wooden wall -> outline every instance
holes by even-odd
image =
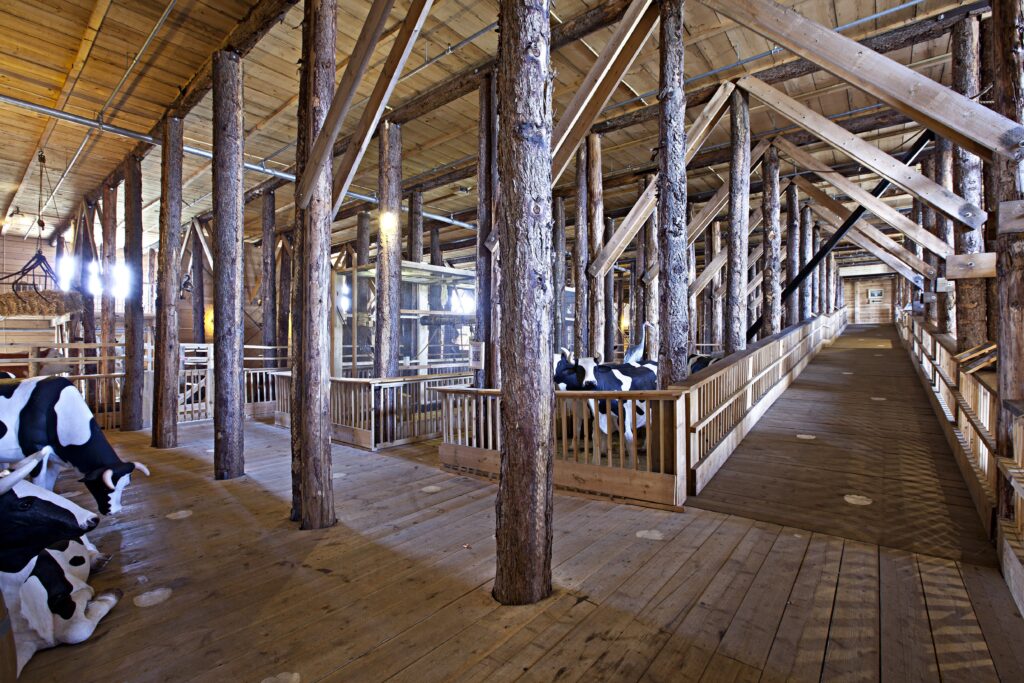
[[[19,236],[4,235],[0,240],[0,274],[5,275],[20,270],[40,247],[52,267],[56,268],[54,248],[42,241],[38,246],[34,237],[24,240]],[[53,343],[55,330],[46,322],[33,320],[0,320],[0,345],[37,344]],[[0,291],[10,291],[10,286],[1,286]],[[4,281],[5,285],[15,278]]]
[[[850,322],[854,324],[867,324],[892,323],[894,318],[893,306],[894,296],[894,276],[882,276],[884,277],[844,278],[844,298],[850,314]],[[882,289],[882,298],[880,302],[869,303],[869,291]]]

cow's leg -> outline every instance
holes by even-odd
[[[60,622],[61,628],[54,630],[58,634],[57,643],[74,644],[83,642],[92,636],[98,624],[117,604],[122,595],[122,591],[107,592],[96,596],[92,600],[86,598],[93,592],[89,589],[80,591],[83,598],[80,602],[76,595],[76,606],[75,613],[71,619],[66,622],[59,617],[55,617],[55,621]]]
[[[90,573],[96,573],[102,570],[107,565],[112,555],[103,553],[88,539],[86,535],[82,535],[79,539],[87,555],[88,565],[90,569]]]

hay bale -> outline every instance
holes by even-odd
[[[83,311],[83,300],[80,293],[45,290],[38,291],[30,290],[17,292],[9,291],[0,293],[0,316],[4,317],[23,316],[44,316],[55,317],[73,313],[77,313]]]

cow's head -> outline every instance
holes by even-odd
[[[582,389],[582,372],[577,364],[571,356],[569,350],[563,347],[560,351],[560,354],[555,356],[554,360],[552,378],[555,385],[556,389],[563,391],[568,390],[570,391]]]
[[[584,390],[596,390],[598,387],[597,376],[598,367],[601,365],[602,357],[600,353],[593,357],[583,357],[578,360],[578,364],[581,371],[581,388]]]
[[[34,556],[50,545],[62,541],[76,538],[96,527],[99,517],[62,496],[24,480],[34,468],[48,457],[49,448],[22,461],[12,473],[0,479],[0,523],[5,531],[0,538],[0,553],[20,552],[26,556]]]
[[[120,462],[112,467],[104,468],[98,468],[85,475],[81,480],[86,486],[96,501],[99,512],[105,515],[118,513],[122,507],[121,499],[124,491],[130,483],[130,474],[137,469],[147,476],[150,474],[148,468],[140,462]]]

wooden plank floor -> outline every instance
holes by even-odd
[[[329,531],[301,532],[286,520],[290,488],[287,431],[251,422],[246,429],[247,477],[220,483],[212,480],[212,424],[181,426],[182,448],[156,452],[145,433],[110,435],[122,457],[143,460],[154,472],[128,489],[123,513],[90,536],[115,559],[92,582],[98,590],[121,588],[126,595],[89,642],[39,653],[26,668],[21,681],[212,681],[297,682],[331,681],[547,681],[921,680],[1024,681],[1024,625],[997,570],[736,515],[691,508],[681,514],[557,494],[555,511],[554,596],[534,606],[500,607],[489,597],[494,568],[494,485],[438,471],[435,446],[407,447],[386,455],[334,447],[334,484],[340,523]],[[156,594],[167,598],[157,605],[139,606]],[[64,480],[58,486],[74,493],[81,485]]]
[[[689,505],[830,534],[892,548],[996,567],[996,553],[985,535],[960,472],[918,378],[893,326],[878,326],[851,326],[834,345],[823,350],[765,415],[700,495],[687,501]]]

